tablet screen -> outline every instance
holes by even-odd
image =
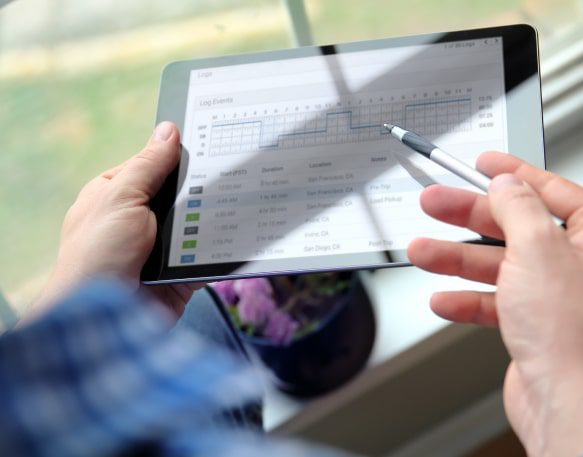
[[[183,153],[175,186],[175,204],[166,228],[169,239],[163,267],[172,269],[204,267],[210,272],[221,272],[221,265],[230,265],[229,273],[311,270],[388,264],[405,260],[398,257],[414,237],[427,236],[453,240],[477,239],[474,233],[433,220],[420,210],[419,194],[428,184],[437,183],[477,190],[469,184],[393,139],[381,125],[387,121],[423,135],[440,147],[473,166],[478,155],[485,150],[509,150],[505,78],[504,35],[345,52],[338,47],[323,47],[318,55],[189,69],[182,132]]]

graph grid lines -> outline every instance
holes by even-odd
[[[390,121],[423,134],[436,134],[471,130],[471,97],[456,97],[397,103],[384,103],[355,106],[348,108],[278,114],[220,122],[215,122],[211,128],[209,155],[214,156],[237,154],[269,149],[289,149],[331,144],[340,144],[379,140],[388,133],[381,127],[384,122]]]

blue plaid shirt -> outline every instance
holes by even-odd
[[[265,455],[283,457],[340,455],[323,449],[308,448],[297,443],[273,441],[240,427],[234,428],[228,412],[243,406],[260,395],[260,385],[250,366],[228,352],[220,350],[183,328],[172,329],[173,323],[166,310],[117,283],[97,282],[73,293],[44,317],[18,330],[0,336],[0,456],[86,457],[97,456],[238,456]]]

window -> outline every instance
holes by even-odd
[[[45,281],[51,265],[55,260],[61,222],[65,213],[84,183],[100,172],[124,160],[142,148],[153,127],[160,73],[165,64],[173,60],[287,47],[291,46],[288,18],[283,4],[267,0],[244,1],[234,0],[185,2],[180,0],[89,0],[81,2],[73,0],[17,0],[0,9],[0,126],[3,147],[0,156],[0,253],[0,287],[16,307],[22,308],[32,301]]]
[[[172,60],[281,48],[313,42],[318,44],[521,22],[528,22],[538,27],[541,34],[542,56],[559,40],[568,41],[581,16],[581,2],[574,0],[442,0],[413,0],[407,1],[353,0],[200,0],[194,3],[175,0],[15,0],[0,9],[0,131],[3,142],[0,157],[0,253],[0,287],[20,309],[31,302],[44,282],[56,255],[60,226],[65,213],[83,184],[96,174],[124,160],[142,147],[153,126],[160,71],[164,65]]]
[[[583,4],[577,0],[495,0],[485,1],[443,0],[438,2],[430,0],[410,0],[406,2],[398,1],[360,0],[356,3],[350,0],[305,0],[306,10],[311,24],[315,42],[319,44],[344,41],[378,38],[389,36],[393,36],[521,23],[530,23],[539,29],[543,49],[546,44],[576,25],[580,21],[583,10]]]

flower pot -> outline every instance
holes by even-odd
[[[293,340],[290,344],[284,346],[275,344],[266,338],[253,336],[239,332],[241,340],[254,351],[272,374],[275,384],[281,389],[294,395],[309,396],[325,393],[343,384],[361,370],[367,361],[373,346],[376,330],[374,313],[368,294],[364,287],[359,273],[353,273],[349,290],[338,297],[336,305],[330,312],[311,332]]]

